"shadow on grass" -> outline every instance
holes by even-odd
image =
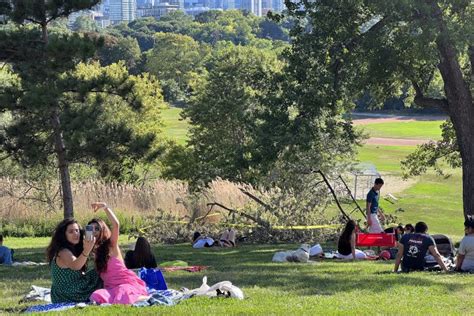
[[[333,295],[339,292],[347,291],[390,292],[395,287],[410,285],[421,287],[442,286],[448,291],[462,291],[465,285],[448,283],[441,279],[437,279],[436,273],[415,273],[402,275],[392,274],[393,262],[339,262],[335,260],[322,261],[310,264],[285,263],[281,264],[272,263],[271,259],[274,252],[283,249],[293,249],[294,246],[265,245],[245,246],[230,250],[222,250],[218,251],[205,249],[195,250],[187,246],[175,246],[171,253],[165,246],[156,248],[155,253],[160,261],[171,260],[183,260],[192,264],[207,265],[211,268],[204,272],[192,274],[184,272],[174,273],[165,273],[166,278],[171,286],[175,288],[185,287],[199,287],[202,282],[202,276],[207,275],[209,284],[225,280],[229,280],[239,287],[251,288],[255,286],[263,288],[271,288],[285,292],[290,291],[299,295]]]
[[[438,287],[447,292],[462,291],[470,282],[454,282],[446,280],[445,276],[440,276],[435,273],[416,273],[399,275],[391,273],[393,262],[339,262],[335,260],[330,260],[307,264],[286,263],[278,264],[271,262],[273,253],[280,250],[289,249],[294,249],[295,245],[245,245],[232,249],[192,249],[190,245],[154,246],[154,252],[158,262],[174,260],[182,260],[187,262],[191,265],[207,265],[210,269],[197,273],[181,272],[165,272],[165,277],[170,288],[178,289],[182,287],[195,288],[201,286],[203,276],[207,275],[209,285],[225,280],[229,280],[251,294],[254,288],[262,288],[271,289],[275,296],[279,293],[290,293],[300,296],[309,296],[318,295],[329,296],[344,292],[355,292],[371,294],[378,293],[392,293],[393,289],[409,286],[428,288],[433,286]],[[19,300],[29,289],[32,284],[43,286],[50,286],[50,275],[49,266],[0,267],[0,285],[5,288],[11,285],[17,287],[7,295],[15,296],[8,301]],[[25,260],[44,261],[44,248],[27,248],[18,250],[17,257]],[[6,312],[19,311],[25,306],[19,305],[12,309],[4,303],[0,310]]]

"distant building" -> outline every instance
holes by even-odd
[[[272,11],[275,12],[281,12],[286,9],[286,7],[284,3],[284,0],[272,0]]]
[[[241,0],[241,5],[240,9],[243,10],[245,10],[257,16],[261,17],[262,15],[262,0]]]
[[[193,7],[185,9],[185,13],[194,16],[199,15],[201,13],[211,10],[209,7],[199,6],[195,6],[197,7]]]
[[[158,3],[151,7],[145,8],[141,8],[144,10],[139,14],[143,14],[143,17],[153,17],[157,19],[158,19],[163,16],[165,16],[171,12],[179,10],[180,8],[179,4],[171,4],[167,2],[162,2],[164,3]]]
[[[109,17],[112,24],[115,24],[123,22],[129,22],[135,20],[136,16],[136,0],[109,0]]]

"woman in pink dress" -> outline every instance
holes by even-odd
[[[94,230],[94,235],[97,241],[94,251],[96,269],[104,283],[104,288],[94,291],[90,297],[91,301],[101,304],[105,303],[116,304],[133,304],[138,301],[146,299],[148,294],[146,288],[145,282],[140,279],[134,272],[126,268],[121,252],[118,245],[119,229],[119,222],[117,218],[110,208],[104,202],[97,202],[92,204],[95,213],[99,209],[103,208],[106,213],[109,220],[112,224],[111,231],[102,219],[93,219],[88,224],[93,226]]]

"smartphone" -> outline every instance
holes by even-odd
[[[93,228],[95,228],[91,225],[86,225],[85,230],[85,239],[89,241],[93,240]]]

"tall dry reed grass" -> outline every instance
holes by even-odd
[[[252,187],[219,179],[211,182],[207,188],[197,195],[193,195],[189,192],[187,182],[172,180],[157,180],[141,186],[125,184],[110,184],[88,181],[73,184],[74,210],[77,218],[89,218],[94,216],[90,204],[95,201],[105,201],[124,216],[130,217],[151,216],[166,213],[181,217],[196,215],[201,216],[208,211],[207,202],[217,202],[232,208],[242,208],[251,201],[238,189],[242,187],[252,192]],[[25,220],[53,218],[61,218],[62,214],[61,203],[61,197],[55,193],[60,183],[46,187],[33,187],[29,184],[6,178],[2,178],[0,182],[0,216],[3,222],[15,222]],[[51,192],[43,192],[51,188]]]

